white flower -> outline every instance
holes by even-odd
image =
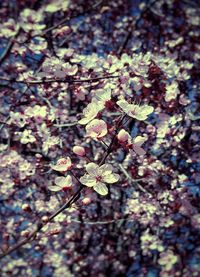
[[[43,15],[41,12],[35,11],[36,10],[25,8],[20,14],[20,23],[21,27],[25,32],[34,31],[40,31],[45,28],[45,24],[42,24]]]
[[[117,101],[117,103],[124,112],[129,115],[129,116],[141,121],[146,120],[149,114],[151,114],[154,110],[154,108],[152,106],[144,105],[141,106],[133,104],[130,104],[125,100],[124,99],[122,100]]]
[[[47,114],[47,108],[46,106],[42,106],[36,105],[32,107],[28,107],[25,111],[25,115],[29,117],[38,117],[45,118]]]
[[[98,138],[97,139],[102,137],[106,135],[107,133],[107,125],[103,120],[95,119],[91,121],[86,127],[87,136],[94,138]]]
[[[80,178],[81,183],[86,186],[91,187],[93,187],[94,190],[101,195],[107,195],[108,193],[108,189],[105,183],[111,184],[117,182],[119,179],[119,175],[112,172],[114,170],[113,169],[112,165],[108,164],[105,164],[101,166],[96,165],[98,164],[92,163],[90,163],[86,165],[86,168],[87,174],[86,174]]]
[[[72,187],[72,180],[71,176],[68,175],[67,177],[56,177],[55,180],[55,186],[49,186],[49,189],[52,191],[57,191],[64,190],[68,189]]]
[[[12,112],[11,110],[10,115],[10,120],[8,120],[8,124],[14,123],[15,124],[19,127],[21,128],[25,126],[26,124],[26,120],[25,115],[19,112]]]
[[[45,12],[52,13],[54,13],[58,11],[66,11],[68,8],[70,2],[68,0],[62,1],[64,0],[58,0],[54,1],[50,1],[50,3],[44,8]]]
[[[162,266],[166,271],[170,271],[173,267],[178,261],[178,256],[175,255],[172,250],[168,249],[165,251],[160,253],[160,256],[158,260],[158,264]]]
[[[98,112],[102,110],[104,107],[100,101],[100,103],[96,102],[91,102],[93,103],[89,103],[87,107],[83,110],[83,114],[84,116],[81,120],[77,121],[80,122],[78,123],[84,125],[88,123],[97,116]]]
[[[0,25],[0,37],[2,37],[2,36],[7,38],[14,37],[17,32],[19,29],[19,25],[17,24],[16,23],[12,18],[9,18],[8,21],[7,21]]]
[[[23,144],[31,143],[36,141],[36,138],[32,135],[32,131],[30,130],[24,130],[22,134],[21,133],[21,137],[20,142]]]
[[[174,81],[175,82],[173,82],[170,84],[166,86],[166,90],[165,101],[168,102],[174,99],[176,99],[177,96],[180,92],[178,87],[178,83]]]
[[[50,148],[55,145],[59,144],[60,140],[59,141],[59,137],[53,136],[49,136],[48,138],[47,136],[43,142],[42,148],[45,153],[48,153],[49,148]]]
[[[64,71],[66,76],[67,75],[71,76],[76,74],[78,70],[78,66],[76,65],[72,65],[69,63],[64,63],[63,66],[63,73]]]
[[[62,158],[57,161],[56,165],[51,165],[51,168],[56,171],[63,172],[64,172],[70,169],[72,165],[71,160],[68,156],[67,159],[63,158]]]

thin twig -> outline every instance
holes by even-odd
[[[20,248],[24,245],[28,243],[31,239],[34,239],[39,231],[41,231],[42,228],[50,222],[59,214],[63,211],[71,206],[77,200],[77,196],[79,196],[83,188],[83,187],[82,183],[80,187],[77,191],[62,207],[49,217],[47,221],[43,222],[45,221],[40,220],[37,225],[34,231],[33,231],[29,234],[27,238],[24,239],[12,247],[11,247],[6,251],[0,255],[0,259],[10,254],[16,250]]]
[[[10,115],[8,115],[4,121],[0,126],[0,132],[2,130],[7,123],[10,118]],[[21,97],[28,91],[29,87],[27,85],[27,87],[21,95]],[[15,106],[16,105],[20,102],[21,98],[19,99],[15,102]]]
[[[8,124],[9,123],[7,123],[10,118],[10,114],[9,116],[7,116],[5,120],[2,122],[1,123],[0,128],[0,132],[2,130],[4,126]]]
[[[5,49],[0,57],[0,65],[2,64],[9,54],[14,44],[16,38],[19,34],[20,30],[20,28],[19,28],[15,35],[13,36],[15,37],[10,38],[10,39]]]
[[[86,10],[78,14],[76,14],[70,17],[68,16],[60,20],[58,23],[51,27],[45,30],[44,30],[43,34],[47,34],[46,33],[54,30],[55,29],[56,29],[65,23],[69,20],[70,20],[79,16],[84,15],[89,12],[98,7],[102,2],[102,1],[103,0],[99,1],[94,5]]]
[[[64,127],[68,127],[77,125],[78,121],[73,121],[75,122],[71,122],[60,124],[54,124],[55,127],[59,127],[60,128]]]
[[[67,16],[60,20],[59,22],[52,26],[46,29],[41,33],[40,34],[36,34],[30,37],[23,42],[24,43],[26,43],[30,41],[30,39],[37,37],[44,36],[49,32],[51,32],[56,29],[58,28],[67,22],[73,19],[74,18],[87,14],[87,13],[92,11],[100,5],[104,1],[101,1],[103,0],[99,1],[91,7],[91,6],[86,10],[79,13],[75,14],[71,16]]]
[[[107,221],[85,221],[81,222],[81,221],[75,219],[71,219],[70,222],[79,223],[83,223],[89,225],[105,225],[118,222],[129,221],[135,221],[135,219],[131,218],[123,218],[119,219],[115,219]]]
[[[132,34],[134,27],[136,27],[142,18],[143,16],[150,7],[154,5],[157,1],[158,0],[154,0],[151,4],[151,2],[149,2],[144,10],[142,10],[140,15],[135,21],[135,18],[133,19],[128,28],[128,31],[125,37],[121,46],[120,46],[118,51],[117,52],[119,56],[121,56],[128,43],[132,36]]]
[[[104,144],[104,147],[105,145],[107,149],[109,147],[105,141],[101,140],[102,144]]]
[[[22,96],[30,89],[27,83],[25,82],[22,83],[26,84],[26,88],[21,95],[21,96],[17,101],[16,103],[15,101],[15,107],[20,101]],[[7,123],[10,118],[10,115],[8,115],[4,122],[0,125],[0,131],[2,130]],[[14,80],[11,79],[10,81],[9,79],[4,77],[0,77],[0,80],[11,82]],[[42,63],[43,59],[43,57],[41,60]],[[39,69],[41,66],[42,65],[39,65]],[[34,71],[37,72],[38,68],[37,70]]]
[[[100,165],[102,165],[106,162],[105,161],[112,151],[112,148],[115,143],[117,134],[119,128],[122,124],[124,119],[126,116],[127,115],[122,115],[118,121],[114,134],[114,135],[110,143],[110,145],[109,145],[105,154],[100,162],[99,166]]]
[[[55,82],[62,83],[60,82],[74,83],[91,82],[97,81],[100,80],[108,79],[113,78],[117,78],[120,76],[115,76],[108,75],[104,76],[96,77],[85,79],[79,79],[81,80],[75,79],[61,79],[55,80],[57,79],[53,79],[47,80],[49,79],[37,81],[27,81],[27,83],[32,84],[36,84],[51,83]]]
[[[150,195],[152,194],[148,191],[142,186],[137,182],[142,181],[148,180],[145,178],[144,178],[134,179],[136,180],[132,179],[132,178],[121,164],[118,164],[119,167],[126,177],[132,184],[136,184],[141,191],[146,193]]]
[[[19,80],[9,79],[5,77],[0,77],[0,80],[10,82],[26,84],[35,85],[33,84],[38,84],[55,83],[53,82],[62,83],[79,83],[88,82],[92,82],[100,80],[108,79],[113,78],[117,78],[121,76],[104,75],[106,76],[95,77],[86,79],[74,79],[70,78],[62,79],[54,79],[36,80],[29,81],[27,80]]]

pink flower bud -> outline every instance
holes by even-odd
[[[83,147],[79,146],[74,146],[73,149],[73,151],[76,155],[81,156],[85,156],[85,149]]]
[[[120,131],[117,136],[117,137],[120,142],[126,142],[128,140],[129,136],[128,132],[127,132],[123,129],[121,130]]]
[[[85,205],[87,205],[91,203],[91,198],[87,197],[85,197],[84,199],[83,197],[82,203]]]
[[[23,204],[22,207],[22,209],[26,212],[31,212],[31,207],[27,204]]]
[[[28,230],[25,230],[21,232],[21,236],[24,237],[28,237],[30,233]]]
[[[48,216],[43,216],[42,218],[42,222],[45,223],[47,223],[49,219]]]

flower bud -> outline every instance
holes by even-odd
[[[48,216],[43,216],[42,218],[42,222],[45,223],[47,223],[49,219]]]
[[[121,142],[126,142],[128,140],[129,136],[128,132],[127,132],[123,129],[121,129],[117,136],[118,140]]]
[[[24,204],[23,203],[22,208],[25,212],[31,212],[32,211],[30,206],[28,204]]]
[[[30,233],[31,232],[27,230],[23,230],[21,233],[21,236],[24,237],[28,237]]]
[[[85,149],[83,147],[79,146],[74,146],[73,149],[72,149],[75,154],[79,156],[85,156]]]
[[[87,205],[91,203],[91,198],[87,197],[86,197],[82,199],[82,203],[85,205]]]

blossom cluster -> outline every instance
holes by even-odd
[[[45,225],[30,242],[2,259],[1,276],[45,276],[157,276],[200,276],[199,230],[200,226],[199,194],[200,167],[199,152],[199,83],[198,72],[200,55],[199,38],[199,8],[196,1],[126,1],[122,0],[98,1],[51,0],[43,1],[12,1],[3,1],[0,10],[1,19],[0,26],[0,88],[1,92],[0,105],[0,214],[1,218],[0,255],[29,236],[39,222]],[[59,209],[75,196],[75,202],[68,208],[59,213]],[[50,220],[57,211],[57,216]]]

